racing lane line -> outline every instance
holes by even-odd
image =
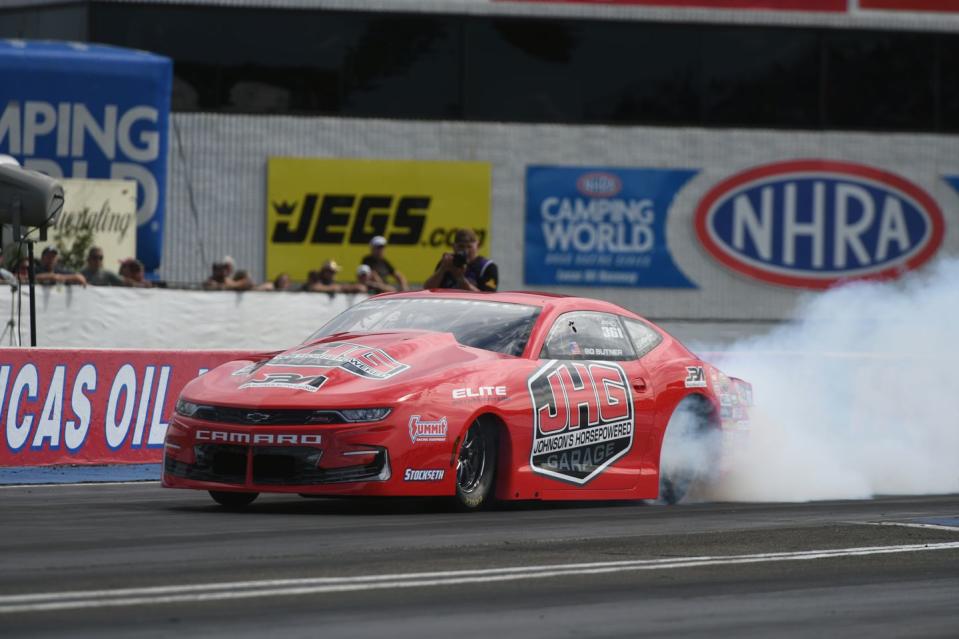
[[[914,528],[940,530],[944,530],[959,533],[959,526],[952,526],[936,524],[910,523],[908,522],[848,522],[862,525],[885,526],[892,526]]]
[[[38,593],[0,596],[0,614],[172,603],[191,603],[265,597],[350,592],[367,590],[475,584],[561,576],[568,576],[786,561],[794,561],[940,550],[959,550],[959,542],[868,547],[726,556],[709,556],[548,565],[417,573],[250,581],[48,593]]]

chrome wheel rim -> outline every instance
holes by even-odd
[[[468,431],[458,456],[456,468],[458,488],[465,493],[473,492],[479,484],[484,472],[486,463],[486,446],[479,429],[475,424]]]

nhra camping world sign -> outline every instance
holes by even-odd
[[[208,351],[163,351],[4,349],[0,365],[0,415],[4,441],[0,448],[0,468],[62,464],[148,463],[161,461],[165,434],[178,395],[187,382],[221,363],[250,356],[250,352]]]
[[[532,166],[527,168],[526,189],[525,283],[535,285],[611,286],[634,287],[695,288],[694,284],[677,268],[667,246],[665,230],[668,210],[676,194],[697,171],[687,170]]]
[[[150,272],[159,266],[162,254],[167,155],[167,136],[173,67],[170,59],[141,51],[77,43],[0,40],[0,152],[14,156],[23,166],[59,178],[129,179],[138,182],[136,244],[138,257]]]
[[[344,280],[352,280],[353,270],[369,252],[369,241],[376,236],[384,236],[388,240],[387,259],[413,283],[423,282],[433,273],[443,251],[450,250],[455,230],[460,227],[473,228],[479,239],[480,253],[490,254],[490,164],[477,162],[393,161],[363,159],[326,159],[270,157],[268,163],[267,198],[267,276],[272,279],[284,271],[299,280],[305,280],[308,271],[318,269],[325,259],[334,259],[349,269],[342,276]]]
[[[760,281],[791,287],[822,289],[843,281],[867,279],[891,279],[923,265],[935,254],[943,240],[944,220],[939,207],[927,192],[898,175],[860,164],[820,160],[798,160],[759,166],[735,175],[714,186],[703,198],[696,209],[695,226],[700,242],[716,260],[735,271]]]

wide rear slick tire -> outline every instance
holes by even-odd
[[[482,509],[490,505],[494,499],[495,482],[497,459],[497,440],[495,427],[479,420],[473,422],[463,438],[455,465],[456,483],[455,505],[461,510],[474,511]]]
[[[258,497],[259,493],[253,492],[241,492],[219,491],[210,490],[209,493],[213,500],[222,506],[229,509],[240,509],[244,508],[253,502]]]

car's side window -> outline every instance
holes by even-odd
[[[555,322],[548,336],[540,357],[544,359],[562,359],[605,360],[618,361],[634,359],[635,355],[633,347],[618,316],[606,313],[587,311],[577,311],[561,315]]]
[[[652,350],[662,342],[663,338],[661,334],[645,323],[635,320],[623,318],[623,322],[625,326],[636,352],[636,357],[639,358]]]

